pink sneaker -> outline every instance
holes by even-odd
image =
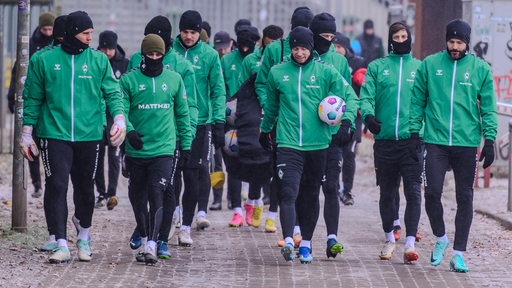
[[[244,208],[246,212],[245,219],[248,226],[252,226],[252,219],[254,211],[254,207],[253,205],[249,205],[245,203],[244,206]]]
[[[243,222],[244,223],[242,215],[241,215],[238,213],[234,213],[232,220],[227,224],[231,227],[239,227],[243,226]]]

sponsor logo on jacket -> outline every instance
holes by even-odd
[[[470,76],[469,72],[466,72],[464,75],[464,80],[463,82],[459,82],[460,85],[471,86],[472,86],[472,83],[469,82],[470,78]]]
[[[170,104],[168,103],[164,103],[162,104],[138,104],[138,109],[144,110],[155,109],[168,109],[170,108]]]
[[[85,75],[86,74],[88,73],[88,65],[86,64],[84,64],[81,68],[84,75],[82,75],[78,75],[78,78],[83,79],[92,79],[92,76],[90,75]]]

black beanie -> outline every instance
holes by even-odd
[[[65,32],[67,15],[61,15],[56,18],[54,22],[53,35],[54,40],[65,36]]]
[[[249,47],[254,46],[259,39],[260,37],[257,28],[252,26],[243,25],[239,27],[239,30],[237,34],[237,43],[241,46],[245,46]]]
[[[368,29],[372,29],[374,28],[374,24],[372,20],[371,19],[367,19],[363,24],[363,28],[364,30]]]
[[[210,36],[211,38],[211,28],[210,24],[206,21],[202,21],[201,27],[205,30],[209,38]]]
[[[326,12],[315,15],[310,24],[310,28],[312,32],[316,35],[318,35],[322,33],[328,33],[335,34],[336,32],[336,26],[335,19],[331,14],[327,13],[324,13]]]
[[[201,31],[202,19],[200,13],[194,10],[186,10],[182,15],[180,19],[179,26],[180,31],[189,30],[194,30],[200,33]]]
[[[99,36],[99,48],[106,48],[115,49],[117,46],[117,41],[118,37],[116,33],[112,31],[107,30],[102,32],[101,32]]]
[[[236,34],[240,31],[240,27],[243,26],[251,26],[251,24],[250,20],[246,19],[240,19],[235,23],[234,28],[235,34]]]
[[[70,36],[74,36],[88,29],[93,28],[93,24],[91,19],[87,13],[83,11],[76,11],[71,13],[67,16],[66,23],[66,34]]]
[[[313,12],[307,7],[306,6],[302,6],[297,8],[296,8],[293,13],[291,19],[291,29],[294,29],[295,27],[302,26],[308,28],[314,16]]]
[[[335,36],[332,41],[332,43],[341,45],[345,50],[352,49],[351,46],[350,39],[341,33],[336,31]]]
[[[171,45],[172,27],[170,22],[167,17],[162,16],[158,15],[160,16],[156,16],[149,21],[145,28],[144,35],[152,34],[156,34],[160,36],[164,41],[166,47],[169,47]]]
[[[289,40],[290,48],[292,49],[295,47],[300,46],[309,50],[312,51],[314,46],[313,33],[310,29],[307,28],[302,26],[298,26],[291,31],[289,35]]]
[[[471,26],[470,28],[469,24],[464,21],[459,19],[456,19],[449,22],[446,27],[446,41],[448,41],[453,38],[458,39],[462,41],[467,44],[471,43],[470,42]]]

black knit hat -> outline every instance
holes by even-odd
[[[350,39],[341,33],[336,31],[335,36],[332,41],[333,44],[338,44],[340,45],[347,50],[347,49],[351,49]]]
[[[152,34],[156,34],[160,36],[164,41],[166,47],[169,47],[171,45],[172,27],[170,22],[168,18],[163,16],[158,15],[160,16],[156,16],[149,21],[145,28],[144,35]]]
[[[251,24],[250,20],[246,19],[240,19],[235,23],[234,28],[235,34],[236,34],[240,31],[240,27],[243,26],[251,26]]]
[[[305,6],[300,6],[302,7],[297,7],[294,11],[291,18],[291,28],[293,29],[296,27],[301,26],[309,28],[309,26],[314,16],[313,12],[307,7]]]
[[[147,34],[142,41],[141,46],[141,51],[142,55],[145,55],[151,52],[157,52],[163,55],[165,54],[165,45],[163,40],[159,35],[155,34]]]
[[[469,24],[464,21],[459,19],[456,19],[449,22],[446,27],[446,41],[448,41],[453,38],[458,39],[462,41],[467,44],[471,43],[470,42],[471,26],[470,28]]]
[[[182,15],[180,19],[179,26],[180,31],[189,30],[194,30],[200,33],[201,31],[202,19],[200,13],[194,10],[186,10]]]
[[[374,22],[370,19],[366,19],[368,20],[365,20],[363,24],[363,28],[364,30],[369,29],[373,29],[374,27]]]
[[[211,28],[210,24],[206,21],[202,21],[201,27],[205,30],[209,38],[210,36],[211,38]]]
[[[54,22],[53,34],[53,38],[56,39],[60,38],[65,36],[65,32],[67,15],[61,15],[56,18]]]
[[[289,35],[289,40],[290,48],[292,49],[295,47],[299,46],[307,49],[311,51],[312,51],[314,46],[313,33],[310,29],[307,28],[302,26],[298,26],[291,31]]]
[[[328,33],[335,34],[336,32],[336,26],[335,19],[331,14],[327,13],[324,13],[326,12],[315,15],[310,24],[310,28],[312,32],[316,35],[318,35],[322,33]]]
[[[83,11],[76,11],[71,13],[67,16],[66,23],[66,34],[70,36],[74,36],[88,29],[93,28],[93,24],[91,19],[87,13]]]
[[[260,37],[258,29],[256,27],[245,25],[239,26],[239,30],[237,34],[237,42],[240,48],[241,47],[249,47],[254,46],[259,39]]]
[[[99,36],[99,48],[106,48],[115,49],[117,46],[117,41],[118,37],[116,33],[112,31],[108,30],[101,32]]]

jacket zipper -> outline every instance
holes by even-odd
[[[71,72],[72,70],[71,79],[71,142],[74,142],[74,78],[75,70],[74,55],[72,55]]]
[[[395,134],[396,140],[399,140],[399,126],[400,108],[401,86],[402,82],[402,76],[403,70],[402,72],[403,62],[403,57],[400,57],[399,80],[398,78],[397,105],[396,115]]]
[[[299,112],[299,145],[301,148],[302,144],[302,114],[301,95],[301,82],[302,70],[302,66],[299,67],[298,87],[298,94]]]
[[[154,86],[156,86],[155,82],[155,78],[153,76],[152,79],[153,91],[152,91],[154,95],[156,92],[156,87]]]
[[[453,118],[453,110],[454,92],[455,78],[456,74],[457,60],[456,61],[455,59],[454,64],[452,79],[452,83],[450,99],[450,113],[449,132],[449,146],[452,146],[452,138]]]

